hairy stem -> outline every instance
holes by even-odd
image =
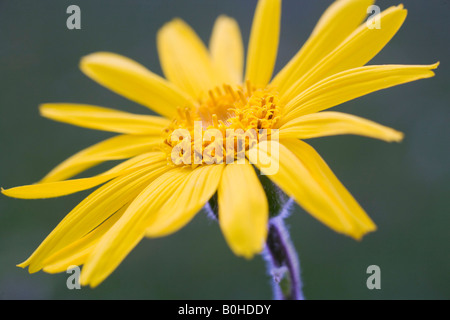
[[[282,215],[281,216],[270,219],[268,235],[265,251],[263,255],[266,261],[269,274],[273,277],[273,286],[274,298],[278,300],[303,300],[302,285],[300,275],[299,260],[294,248],[291,243],[288,232],[285,226]]]

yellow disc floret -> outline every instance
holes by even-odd
[[[222,88],[217,87],[209,91],[205,97],[199,101],[195,108],[178,108],[178,115],[164,132],[165,138],[164,142],[170,155],[170,161],[176,165],[195,165],[229,163],[243,158],[246,151],[260,141],[270,139],[273,130],[276,126],[280,116],[280,110],[277,93],[272,90],[255,88],[248,81],[245,86],[234,87],[225,84]]]

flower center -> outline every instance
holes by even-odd
[[[245,158],[245,152],[262,140],[269,140],[273,130],[279,118],[280,108],[277,104],[278,96],[273,90],[255,88],[248,81],[245,86],[239,86],[235,88],[225,84],[222,88],[217,87],[209,91],[205,98],[200,100],[194,108],[178,108],[178,115],[164,132],[166,145],[170,154],[170,161],[176,165],[195,165],[230,163]]]

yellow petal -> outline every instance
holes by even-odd
[[[204,44],[194,31],[185,22],[180,19],[175,19],[164,25],[159,31],[157,35],[157,46],[162,69],[167,79],[189,94],[196,100],[215,86],[220,85],[208,51]]]
[[[294,138],[301,139],[305,139],[336,135],[351,134],[364,136],[383,140],[387,142],[400,142],[403,138],[403,134],[395,130],[360,117],[338,112],[325,112],[316,113],[310,114],[293,119],[280,128],[279,139]]]
[[[245,80],[249,80],[254,86],[263,88],[269,83],[275,66],[278,49],[281,14],[281,0],[260,0],[257,6],[251,30],[248,49],[245,77]]]
[[[120,173],[115,173],[106,175],[102,175],[86,178],[53,182],[45,183],[41,183],[11,188],[6,190],[2,188],[1,191],[4,195],[15,198],[28,199],[40,199],[58,197],[74,193],[92,188],[114,178],[120,174]]]
[[[131,100],[143,105],[168,118],[174,118],[177,114],[177,107],[185,107],[191,105],[190,98],[174,86],[164,79],[145,68],[145,67],[130,59],[117,54],[105,52],[98,52],[86,56],[81,59],[80,66],[81,70],[88,76],[102,85],[115,92]]]
[[[142,190],[156,178],[169,169],[165,160],[150,164],[128,175],[119,177],[109,182],[96,190],[76,206],[58,225],[27,260],[19,265],[21,267],[29,266],[29,272],[36,272],[46,265],[42,262],[56,252],[84,236],[102,223],[109,217],[135,198]]]
[[[274,182],[288,195],[294,198],[296,202],[317,219],[335,231],[360,239],[365,233],[375,230],[375,226],[368,216],[343,186],[321,158],[312,148],[302,141],[290,139],[284,140],[275,149],[273,145],[279,143],[271,141],[259,143],[254,153],[249,151],[249,160],[264,172],[265,168],[261,163],[274,162],[279,162],[279,171],[267,176]],[[271,150],[278,150],[278,152],[271,152]]]
[[[220,71],[224,83],[233,84],[239,84],[242,82],[243,72],[244,54],[243,43],[239,26],[235,20],[229,17],[221,15],[223,16],[218,17],[215,23],[211,37],[209,46],[213,63],[215,68]]]
[[[99,226],[87,234],[83,237],[51,255],[50,257],[44,260],[45,267],[42,269],[46,272],[53,273],[65,272],[70,266],[74,265],[81,266],[92,251],[101,238],[118,220],[126,210],[127,206],[124,207],[115,213]]]
[[[165,154],[161,152],[157,153],[145,154],[144,157],[140,156],[136,157],[118,165],[104,173],[88,178],[42,183],[11,188],[6,190],[2,188],[1,192],[7,196],[15,198],[28,199],[39,199],[59,197],[90,189],[106,182],[118,176],[128,174],[135,170],[137,166],[147,165],[157,161],[161,161],[165,159]]]
[[[406,18],[407,12],[402,5],[389,8],[379,14],[381,16],[375,16],[370,19],[368,23],[374,19],[380,19],[381,29],[369,29],[365,22],[350,35],[336,48],[316,64],[310,68],[308,72],[303,75],[295,82],[291,84],[290,89],[283,93],[282,98],[282,102],[288,102],[303,91],[317,82],[327,77],[340,72],[346,70],[363,66],[368,62],[387,44],[400,28]]]
[[[144,237],[146,228],[149,226],[154,215],[171,197],[179,185],[189,174],[191,170],[177,167],[165,173],[155,180],[136,197],[119,220],[114,225],[102,238],[88,258],[83,268],[80,281],[82,285],[96,286],[112,273],[126,256],[138,243]]]
[[[82,127],[119,133],[130,134],[159,135],[165,128],[169,126],[170,121],[165,118],[157,116],[133,114],[102,107],[80,104],[60,103],[41,104],[40,109],[41,115],[56,121],[63,122]]]
[[[351,227],[348,234],[354,238],[359,239],[368,232],[374,231],[376,227],[372,221],[366,213],[353,197],[338,179],[318,153],[309,145],[304,142],[294,139],[284,140],[281,143],[288,148],[299,160],[303,162],[311,174],[321,186],[327,194],[342,216]]]
[[[185,226],[216,192],[223,171],[224,165],[209,165],[207,166],[201,166],[195,169],[188,175],[180,186],[173,195],[161,208],[155,215],[150,225],[146,230],[146,236],[151,237],[156,237],[165,236],[174,232]]]
[[[300,50],[280,72],[279,72],[271,83],[271,85],[275,86],[280,94],[284,93],[286,89],[299,78],[314,66],[325,56],[333,50],[360,25],[367,13],[367,8],[374,3],[374,0],[340,0],[334,2],[324,13],[317,24],[309,38]]]
[[[120,160],[130,158],[140,154],[147,153],[155,149],[161,144],[162,140],[159,136],[153,136],[120,135],[108,139],[87,148],[70,157],[61,163],[48,173],[40,182],[54,182],[70,178],[94,166],[106,161],[115,160]]]
[[[219,224],[229,246],[236,255],[243,256],[249,259],[263,250],[267,235],[268,225],[268,205],[266,196],[261,184],[253,168],[250,164],[231,164],[226,166],[218,190],[219,218]]]
[[[303,115],[321,111],[370,93],[397,85],[434,76],[434,72],[430,70],[437,68],[438,63],[431,65],[390,65],[368,66],[347,70],[324,79],[303,92],[286,104],[284,110],[285,114],[280,121],[280,125],[288,122]]]

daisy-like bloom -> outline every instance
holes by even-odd
[[[331,229],[357,239],[376,228],[371,219],[336,177],[318,153],[302,140],[333,135],[354,134],[391,142],[402,141],[403,133],[356,116],[325,110],[372,92],[416,80],[431,77],[437,65],[366,65],[394,36],[408,15],[402,5],[390,7],[373,18],[382,28],[369,28],[373,21],[364,22],[368,7],[373,4],[373,0],[337,0],[327,9],[303,47],[277,75],[273,76],[279,41],[281,0],[259,0],[255,13],[245,63],[243,45],[238,24],[231,18],[221,15],[215,23],[208,48],[185,22],[177,18],[163,26],[157,34],[157,48],[165,78],[158,76],[136,62],[114,53],[101,52],[82,57],[80,67],[87,76],[109,89],[156,112],[161,116],[132,114],[97,106],[74,104],[45,104],[40,107],[42,115],[51,119],[83,127],[114,132],[120,134],[79,152],[63,162],[36,184],[1,191],[8,196],[27,199],[57,197],[100,186],[66,216],[27,260],[19,265],[33,272],[41,270],[52,273],[65,271],[69,265],[83,265],[80,284],[96,286],[109,276],[142,238],[167,236],[185,226],[211,198],[217,199],[219,224],[227,242],[234,254],[248,258],[262,252],[267,238],[270,202],[259,177],[267,172],[267,163],[277,163],[277,170],[266,177],[309,213]],[[245,142],[243,151],[248,161],[231,164],[224,159],[238,159],[238,152],[218,152],[217,145],[235,144],[235,137],[226,135],[227,129],[257,132],[253,144]],[[73,178],[87,169],[109,160],[125,160],[104,173],[86,178]],[[179,130],[200,135],[201,139],[172,139]],[[222,140],[204,138],[210,128],[225,135]],[[185,152],[188,145],[194,145],[194,152]],[[172,154],[180,154],[179,161],[173,159]],[[265,128],[265,138],[258,132]]]

